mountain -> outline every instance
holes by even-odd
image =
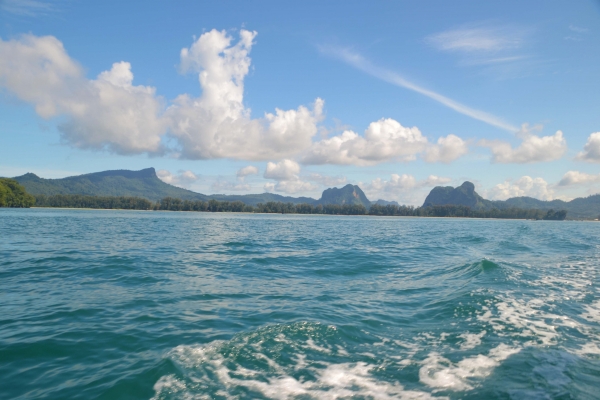
[[[172,197],[184,200],[210,200],[207,196],[167,184],[158,178],[154,168],[147,168],[139,171],[121,170],[113,170],[87,174],[59,179],[43,179],[32,173],[13,178],[23,186],[31,195],[44,195],[71,194],[101,196],[128,196],[145,198],[152,201],[156,201],[166,197]]]
[[[490,205],[488,200],[483,199],[480,195],[475,192],[475,187],[473,183],[466,181],[461,186],[454,188],[450,186],[445,187],[439,186],[431,190],[423,205],[425,207],[435,205],[459,205],[468,206],[474,209],[477,208],[488,208]]]
[[[309,197],[298,197],[298,198],[270,193],[264,193],[260,194],[234,195],[217,194],[209,195],[210,198],[220,201],[240,201],[248,205],[256,206],[258,203],[277,202],[300,204],[305,203],[310,204],[314,204],[316,200]]]
[[[380,199],[374,202],[371,202],[371,205],[377,205],[384,206],[389,205],[400,206],[400,204],[398,202],[394,201],[388,201]]]
[[[259,203],[274,202],[279,202],[299,204],[303,203],[314,204],[316,200],[308,197],[290,197],[271,193],[240,195],[233,195],[217,194],[208,196],[168,184],[159,179],[154,168],[148,168],[139,171],[121,170],[114,170],[56,179],[43,179],[32,173],[13,178],[23,186],[31,195],[45,195],[70,194],[100,196],[125,196],[140,197],[153,201],[157,201],[166,197],[178,198],[184,200],[200,200],[207,201],[211,199],[222,201],[241,201],[246,204],[254,206]]]
[[[336,204],[340,205],[349,204],[359,204],[369,208],[371,204],[362,190],[356,185],[349,184],[341,188],[330,188],[325,190],[322,194],[322,197],[314,204]]]
[[[457,188],[449,187],[434,187],[425,200],[423,206],[442,205],[461,205],[468,206],[474,209],[488,209],[495,208],[499,209],[514,208],[549,210],[566,210],[568,219],[595,219],[600,217],[600,194],[593,195],[583,198],[577,198],[567,202],[560,200],[544,201],[529,197],[516,197],[501,201],[492,201],[484,199],[475,192],[473,183],[467,181]]]

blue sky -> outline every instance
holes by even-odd
[[[571,198],[600,192],[600,1],[477,2],[473,1],[319,2],[158,2],[112,2],[2,0],[0,6],[0,176],[14,176],[31,171],[43,177],[54,178],[109,169],[156,168],[165,181],[203,193],[255,193],[267,191],[288,195],[318,197],[325,187],[358,183],[372,200],[379,198],[419,205],[432,187],[473,181],[481,194],[495,200],[524,194],[542,199]]]

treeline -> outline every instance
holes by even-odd
[[[142,198],[121,196],[117,197],[113,196],[97,196],[75,195],[35,195],[35,205],[39,207],[72,208],[114,209],[139,210],[150,210],[154,209],[154,203],[148,200]]]
[[[27,208],[33,206],[35,203],[35,198],[26,192],[25,188],[16,181],[12,179],[4,178],[0,178],[0,207],[6,207]]]
[[[333,204],[325,205],[298,204],[278,202],[259,203],[255,206],[247,205],[239,201],[219,201],[215,200],[203,201],[199,200],[195,201],[167,197],[155,203],[144,199],[133,197],[113,197],[70,195],[56,195],[50,196],[40,195],[35,198],[37,206],[42,207],[117,209],[216,212],[274,213],[281,214],[307,214],[352,215],[400,216],[429,217],[457,217],[480,218],[521,219],[552,220],[565,220],[567,212],[563,210],[558,211],[548,210],[512,208],[502,209],[474,210],[467,206],[455,205],[448,205],[421,207],[389,205],[373,205],[368,209],[362,205],[337,205]]]
[[[431,217],[455,217],[478,218],[517,219],[552,220],[565,220],[568,211],[562,210],[557,211],[551,210],[548,211],[536,209],[511,208],[499,209],[495,208],[479,210],[474,210],[467,206],[457,205],[440,205],[424,207],[420,207],[389,205],[384,206],[378,205],[372,205],[369,210],[369,215],[406,216]]]

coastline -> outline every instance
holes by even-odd
[[[112,209],[104,208],[64,207],[39,207],[33,206],[28,209],[53,209],[60,210],[107,211],[126,211],[149,212],[190,213],[232,214],[257,215],[290,215],[313,216],[346,217],[363,217],[398,218],[419,219],[423,218],[434,219],[456,219],[479,220],[507,220],[530,221],[546,221],[541,219],[501,218],[489,217],[491,218],[455,216],[406,216],[384,215],[356,214],[328,214],[324,213],[320,214],[312,213],[275,213],[251,212],[211,211],[201,211],[183,210],[179,211],[165,210],[151,210],[129,209],[120,209],[116,208]],[[600,222],[597,220],[575,219],[566,219],[561,221],[582,222]]]

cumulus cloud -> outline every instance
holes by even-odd
[[[296,180],[282,181],[278,181],[273,187],[272,185],[272,190],[279,192],[283,192],[289,194],[294,194],[304,192],[309,192],[318,189],[318,186],[308,182],[298,179]]]
[[[584,161],[593,162],[600,162],[600,132],[595,132],[589,136],[582,152],[577,155],[577,159]]]
[[[157,175],[159,179],[166,183],[181,187],[189,187],[190,184],[195,182],[199,180],[200,178],[190,170],[181,171],[177,174],[172,173],[167,170],[158,170]]]
[[[390,179],[386,180],[379,178],[373,180],[367,184],[359,184],[370,199],[378,199],[383,198],[387,200],[396,200],[405,204],[421,204],[426,195],[423,191],[424,189],[449,183],[452,179],[448,178],[431,175],[427,178],[422,180],[418,180],[413,176],[409,174],[391,174]]]
[[[455,135],[451,134],[445,137],[441,137],[437,140],[437,144],[430,145],[425,151],[424,159],[428,162],[436,162],[449,163],[459,158],[468,153],[468,145],[464,140]]]
[[[278,181],[275,183],[266,183],[264,187],[266,191],[271,191],[284,192],[290,194],[315,190],[319,187],[307,181],[300,180],[300,166],[297,162],[287,159],[285,159],[277,163],[268,162],[263,176],[267,179],[272,179]]]
[[[429,175],[428,178],[423,181],[422,180],[421,186],[426,187],[431,187],[444,185],[449,183],[452,179],[445,177],[440,177],[433,175]]]
[[[542,178],[533,178],[528,176],[524,176],[515,181],[508,180],[495,186],[490,190],[485,193],[486,197],[492,200],[505,200],[512,197],[517,197],[526,196],[544,200],[552,200],[554,197],[554,192],[551,186]]]
[[[258,175],[259,171],[257,167],[250,165],[249,165],[238,170],[236,174],[237,178],[240,180],[244,180],[246,176],[254,175]]]
[[[69,56],[59,40],[50,36],[41,37],[29,35],[6,41],[0,39],[0,85],[20,99],[31,104],[42,118],[64,117],[59,126],[63,142],[78,148],[110,151],[121,154],[139,154],[162,155],[168,153],[187,159],[205,159],[224,158],[250,160],[276,160],[296,158],[307,164],[371,165],[388,161],[411,161],[424,152],[426,161],[450,162],[466,153],[466,143],[454,134],[444,137],[430,145],[417,127],[409,128],[392,119],[382,119],[371,123],[362,136],[350,130],[329,138],[317,140],[323,115],[324,101],[318,97],[310,107],[301,106],[291,110],[276,109],[260,118],[251,118],[251,110],[243,105],[244,82],[251,65],[250,53],[257,33],[241,29],[237,42],[225,31],[212,30],[203,34],[180,53],[180,72],[197,74],[202,93],[198,98],[183,93],[170,102],[157,95],[154,87],[133,84],[134,78],[131,65],[124,61],[114,63],[110,69],[102,72],[94,79],[86,78],[83,68]]]
[[[83,69],[68,56],[61,42],[52,36],[40,37],[25,35],[17,39],[6,41],[0,40],[0,86],[5,87],[20,99],[34,105],[37,113],[44,118],[50,118],[61,115],[67,116],[67,121],[58,126],[64,141],[75,147],[93,149],[107,149],[120,154],[127,154],[144,152],[153,153],[162,153],[161,137],[166,127],[160,117],[161,101],[155,94],[155,89],[151,87],[132,85],[133,76],[130,64],[125,62],[114,63],[110,70],[102,72],[94,81],[84,78]]]
[[[298,163],[289,159],[285,159],[277,163],[268,162],[263,176],[268,179],[272,179],[280,181],[287,180],[293,180],[298,179],[298,175],[300,172],[300,167]]]
[[[417,154],[425,149],[427,140],[416,127],[408,128],[402,126],[399,122],[388,118],[371,123],[365,132],[364,137],[348,130],[339,135],[313,143],[302,161],[306,164],[312,164],[373,165],[380,162],[397,160],[402,161],[410,161],[415,159]]]
[[[176,140],[177,153],[181,158],[196,159],[225,158],[260,160],[288,157],[308,148],[318,130],[317,124],[322,118],[324,101],[317,98],[311,108],[301,106],[294,110],[276,110],[257,119],[250,118],[251,110],[243,106],[243,82],[251,64],[249,55],[256,33],[241,29],[239,42],[232,44],[233,38],[224,31],[213,30],[202,35],[191,46],[181,51],[181,71],[198,73],[202,94],[198,99],[185,94],[177,97],[170,106],[156,94],[155,87],[133,86],[133,75],[129,62],[119,62],[93,80],[86,79],[82,67],[69,57],[60,41],[52,36],[40,37],[29,35],[7,41],[0,40],[0,85],[25,102],[33,104],[38,114],[44,118],[66,116],[66,122],[59,126],[64,142],[79,148],[103,149],[122,154],[148,153],[155,154],[166,152],[163,137],[168,134]]]
[[[577,171],[570,171],[566,172],[560,181],[559,180],[558,186],[568,186],[581,185],[600,182],[600,174],[589,174]]]
[[[213,191],[217,192],[240,191],[250,191],[252,187],[248,184],[243,182],[235,183],[224,180],[217,180],[210,185]]]
[[[256,32],[240,30],[240,41],[232,45],[232,38],[224,31],[213,30],[200,36],[192,46],[181,51],[181,69],[198,73],[202,94],[199,98],[193,98],[187,94],[178,96],[166,113],[170,128],[170,132],[181,144],[181,157],[193,159],[230,158],[253,160],[260,160],[289,157],[309,147],[313,137],[318,131],[317,124],[322,118],[324,101],[318,98],[311,109],[301,106],[294,110],[284,110],[276,109],[275,113],[266,113],[262,119],[250,119],[251,110],[243,106],[244,79],[248,72],[251,61],[248,55],[252,47]]]
[[[330,187],[344,185],[347,183],[347,178],[344,176],[328,176],[316,173],[311,173],[308,178],[309,180],[320,184],[324,186]]]
[[[527,132],[521,133],[522,143],[514,149],[508,142],[484,140],[480,141],[480,145],[484,147],[489,147],[492,153],[492,161],[496,163],[529,163],[553,161],[559,159],[563,156],[567,149],[566,141],[563,136],[563,133],[559,130],[553,135],[545,136],[541,137]]]

